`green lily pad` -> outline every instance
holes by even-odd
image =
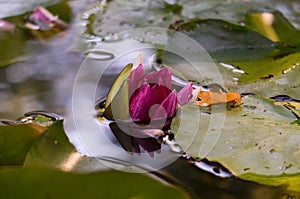
[[[22,61],[26,59],[27,58],[25,54],[25,46],[26,42],[29,38],[29,35],[22,29],[16,28],[16,30],[12,32],[0,32],[0,44],[1,42],[0,50],[1,54],[0,61],[0,67],[8,65],[13,63]]]
[[[28,152],[35,141],[40,135],[44,130],[44,128],[39,126],[35,124],[20,124],[18,125],[0,126],[0,166],[22,165],[25,159]]]
[[[273,97],[277,95],[287,95],[295,99],[300,99],[300,94],[299,90],[300,86],[300,79],[298,78],[300,74],[300,55],[299,53],[292,55],[285,58],[286,62],[282,61],[281,64],[287,66],[286,71],[280,76],[264,80],[261,79],[257,81],[246,84],[237,88],[238,92],[243,93],[254,93],[258,95],[263,96],[267,98]],[[269,65],[271,68],[272,64]],[[274,61],[273,64],[276,64]]]
[[[61,120],[56,122],[47,129],[45,133],[38,138],[28,153],[24,165],[25,169],[2,169],[0,172],[1,179],[0,184],[6,191],[0,193],[1,197],[11,196],[14,198],[22,197],[23,198],[42,198],[46,195],[49,197],[59,198],[68,194],[68,197],[77,198],[89,198],[100,197],[117,198],[130,197],[155,198],[165,195],[172,196],[176,198],[185,198],[186,196],[180,191],[160,183],[146,176],[140,174],[136,174],[114,171],[102,171],[109,169],[97,159],[80,155],[69,141],[63,129],[63,121]],[[18,191],[11,191],[14,181],[18,181]],[[38,191],[32,196],[33,189]],[[52,191],[48,192],[50,184]],[[60,171],[71,172],[72,173],[65,173]],[[116,187],[119,191],[114,191]],[[84,192],[81,190],[89,190]]]
[[[209,53],[213,58],[220,62],[225,62],[230,60],[231,62],[238,61],[250,61],[257,60],[269,54],[274,48],[275,43],[258,33],[246,27],[233,24],[222,20],[208,19],[192,19],[185,22],[178,22],[172,25],[173,29],[180,31],[194,39],[202,45]]]
[[[232,23],[239,24],[243,23],[244,17],[245,14],[261,12],[271,12],[278,11],[283,12],[285,16],[291,20],[294,26],[300,27],[300,22],[298,16],[297,18],[298,12],[297,7],[299,6],[299,2],[295,2],[276,0],[261,0],[241,1],[237,0],[229,1],[203,1],[199,2],[196,0],[187,0],[179,2],[184,5],[185,5],[182,14],[186,16],[191,16],[193,17],[198,16],[202,18],[208,18],[221,19],[232,22]]]
[[[194,19],[187,21],[173,24],[173,28],[186,34],[200,43],[217,62],[224,62],[233,69],[230,76],[237,79],[240,84],[243,84],[255,81],[259,79],[266,79],[269,77],[275,77],[280,75],[289,69],[296,66],[300,58],[298,51],[298,48],[293,48],[284,44],[276,43],[248,28],[247,27],[235,25],[221,20],[211,20]],[[186,72],[183,66],[181,71],[184,75]],[[193,77],[193,74],[185,74],[189,77]],[[288,35],[293,33],[288,31]],[[294,42],[295,45],[298,39],[298,38]]]
[[[300,174],[294,174],[296,175],[291,174],[291,175],[284,174],[277,176],[273,176],[259,175],[251,173],[247,173],[240,176],[238,177],[245,180],[255,181],[265,185],[274,186],[285,185],[289,186],[287,187],[287,191],[289,192],[290,197],[295,197],[295,198],[299,197],[300,193],[299,194],[300,180]]]
[[[198,126],[193,125],[195,118],[195,110],[199,109],[194,105],[183,106],[172,122],[172,130],[181,136],[175,138],[180,145],[187,146],[192,137],[193,141],[188,148],[187,152],[199,157],[203,158],[203,154],[201,154],[201,147],[205,147],[208,144],[205,136],[213,137],[217,141],[214,147],[205,157],[210,160],[219,162],[231,171],[238,177],[250,173],[257,175],[261,175],[266,177],[271,176],[281,178],[282,175],[295,175],[298,180],[300,175],[299,147],[300,133],[299,135],[300,126],[290,124],[296,117],[287,109],[282,106],[276,106],[273,101],[264,98],[248,96],[243,98],[243,105],[226,111],[226,115],[225,122],[223,126],[217,122],[213,124],[222,129],[221,135],[215,134],[214,129],[209,126],[210,120],[212,116],[202,111],[201,112]],[[295,181],[289,181],[287,177],[280,181],[280,185],[286,184],[289,190],[297,191]],[[256,181],[256,178],[251,179],[249,174],[247,179]],[[181,113],[186,114],[181,118]],[[256,182],[261,182],[259,178]]]
[[[113,34],[139,27],[168,27],[172,23],[179,19],[181,19],[180,14],[180,6],[169,4],[164,1],[136,1],[132,3],[125,0],[122,0],[117,2],[108,2],[104,9],[100,9],[95,12],[94,7],[91,8],[94,9],[94,13],[91,9],[87,11],[88,17],[91,13],[94,17],[90,18],[89,22],[92,27],[92,35],[104,38],[108,37]],[[116,24],[112,27],[111,24]]]
[[[132,28],[143,27],[163,27],[168,28],[170,24],[178,20],[196,18],[208,19],[208,18],[225,20],[237,24],[241,24],[244,19],[244,15],[255,12],[273,12],[278,10],[291,19],[294,25],[300,28],[300,22],[298,18],[298,13],[297,6],[299,6],[299,2],[283,2],[279,0],[263,0],[242,1],[237,0],[229,1],[223,1],[219,0],[213,1],[206,0],[202,1],[192,0],[184,0],[172,2],[161,0],[150,1],[136,0],[132,3],[125,0],[116,1],[109,1],[103,6],[99,6],[98,4],[92,5],[86,11],[83,16],[82,20],[86,22],[82,27],[90,37],[99,36],[103,38],[112,36],[113,34],[128,30]],[[144,18],[145,14],[148,18]],[[113,26],[110,24],[116,24]]]
[[[124,1],[113,2],[108,2],[105,7],[100,7],[88,9],[81,19],[88,25],[80,31],[84,33],[79,42],[83,43],[82,37],[86,37],[88,43],[90,39],[114,40],[117,39],[116,33],[139,27],[152,26],[163,27],[167,28],[172,24],[176,26],[178,30],[182,31],[198,41],[210,54],[217,62],[222,62],[230,64],[243,74],[235,73],[227,75],[229,80],[227,84],[232,84],[232,78],[238,79],[238,83],[243,84],[255,81],[261,78],[280,76],[282,71],[290,67],[286,61],[297,59],[298,55],[289,55],[300,50],[289,44],[299,44],[298,30],[293,27],[285,18],[285,16],[292,20],[294,26],[298,27],[300,23],[296,16],[298,12],[295,9],[299,3],[295,3],[282,2],[277,0],[265,1],[249,1],[245,2],[235,1],[226,2],[222,1],[204,1],[184,0],[176,3],[167,3],[164,1],[135,1],[135,5]],[[248,18],[244,21],[244,16],[251,16],[255,13],[267,13],[273,13],[275,18],[274,27],[276,30],[280,30],[280,38],[286,44],[279,44],[267,38],[266,35],[259,31],[249,22]],[[82,45],[80,49],[93,48],[92,43]],[[178,20],[185,20],[185,23],[178,23]],[[184,30],[194,28],[197,26],[195,30],[191,31]],[[117,24],[117,26],[111,26],[112,23]],[[148,17],[142,18],[145,13]],[[293,35],[293,39],[287,39]],[[244,23],[249,26],[244,26]]]
[[[113,171],[100,172],[88,174],[81,174],[67,173],[54,170],[42,169],[33,169],[27,168],[25,169],[2,169],[0,172],[0,185],[2,189],[0,193],[0,198],[31,198],[29,199],[51,198],[99,198],[165,198],[169,197],[174,198],[187,198],[187,196],[181,191],[165,185],[144,175]],[[15,185],[17,181],[18,186]]]
[[[60,166],[69,156],[69,154],[76,152],[73,146],[69,141],[63,130],[63,121],[57,121],[47,129],[44,135],[39,138],[31,148],[27,155],[26,160],[24,163],[24,167],[43,166],[47,166],[51,168],[56,168]]]
[[[63,125],[63,121],[57,121],[47,129],[45,133],[38,138],[28,152],[24,165],[25,168],[41,168],[39,167],[45,168],[58,169],[58,170],[78,172],[80,173],[91,172],[101,170],[107,170],[108,168],[96,158],[92,158],[85,156],[81,155],[70,142],[64,131]]]
[[[300,31],[293,27],[287,19],[281,13],[277,11],[277,12],[270,13],[266,12],[260,13],[252,13],[245,16],[245,25],[258,32],[273,41],[278,42],[283,42],[291,46],[298,46],[300,45],[300,41],[299,37],[300,35]]]
[[[73,44],[72,49],[76,51],[85,51],[93,48],[101,42],[112,41],[120,39],[117,34],[124,31],[132,30],[132,28],[151,27],[169,28],[169,25],[182,18],[180,14],[181,6],[177,6],[160,0],[156,1],[144,1],[138,0],[133,3],[126,0],[121,0],[119,1],[107,1],[105,6],[100,6],[98,3],[90,5],[83,14],[80,20],[77,32],[80,33],[75,40]],[[99,42],[90,42],[95,39]]]
[[[287,71],[292,68],[297,63],[299,63],[300,59],[300,53],[298,52],[299,53],[294,53],[279,59],[270,57],[266,57],[266,58],[251,62],[234,62],[233,65],[240,68],[247,73],[240,76],[239,77],[239,81],[242,85],[243,84],[255,81],[261,79],[268,79],[268,77],[276,77],[280,76]]]

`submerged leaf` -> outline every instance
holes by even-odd
[[[165,198],[169,197],[174,198],[187,198],[187,196],[181,191],[165,185],[142,174],[124,173],[126,172],[112,171],[99,172],[88,174],[80,174],[68,173],[46,169],[35,169],[27,168],[25,169],[2,169],[0,172],[0,185],[3,189],[0,193],[0,198],[29,198],[33,199],[48,198],[71,198],[75,199],[80,198],[142,198],[148,199],[157,198]],[[16,182],[18,182],[18,186],[16,186]]]
[[[17,124],[19,125],[0,126],[0,166],[7,166],[22,165],[26,157],[27,153],[30,149],[33,144],[38,138],[45,128],[35,124]]]

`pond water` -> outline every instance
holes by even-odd
[[[70,50],[72,42],[74,37],[75,19],[71,19],[70,29],[65,32],[62,32],[47,39],[39,38],[27,32],[27,42],[21,46],[14,46],[14,48],[8,50],[15,51],[15,49],[21,48],[23,52],[19,52],[19,57],[24,57],[24,61],[19,62],[0,68],[0,81],[1,89],[0,96],[1,100],[0,109],[0,117],[14,120],[20,117],[26,112],[34,110],[46,110],[50,112],[55,112],[64,115],[66,109],[70,108],[71,97],[73,84],[76,72],[84,59],[82,53],[77,53]],[[75,13],[83,9],[82,3],[73,2],[72,5],[72,18],[75,18]],[[5,52],[7,49],[2,46],[1,51]],[[14,40],[19,38],[10,38]],[[23,18],[23,15],[18,18]]]
[[[69,29],[46,38],[33,31],[18,32],[20,42],[6,44],[11,48],[0,47],[0,53],[5,55],[7,51],[15,52],[7,55],[15,59],[7,59],[12,63],[0,68],[0,118],[15,120],[27,112],[35,110],[44,110],[61,115],[67,119],[71,119],[74,89],[74,84],[79,78],[77,73],[86,59],[106,64],[117,55],[111,52],[112,48],[122,48],[123,42],[112,33],[106,43],[97,46],[97,42],[103,40],[97,35],[88,35],[85,45],[89,45],[99,50],[91,50],[91,47],[80,52],[76,50],[78,43],[78,26],[82,26],[83,22],[78,13],[82,13],[91,3],[100,3],[96,1],[75,1],[62,2],[57,6],[65,8],[66,12],[62,17],[71,24]],[[233,177],[229,178],[222,178],[198,168],[196,162],[182,157],[161,170],[151,172],[156,176],[173,184],[181,186],[195,198],[291,198],[292,196],[286,195],[286,187],[282,186],[277,187],[262,185]],[[121,54],[110,66],[109,70],[105,70],[94,96],[88,101],[94,103],[97,99],[105,96],[114,80],[123,67],[123,63],[130,63],[141,52],[133,51],[126,54]],[[220,73],[216,74],[213,70],[206,71],[203,80],[193,83],[202,84],[216,82],[222,85],[224,80],[218,81],[224,77],[225,83],[233,88],[237,88],[237,80],[240,74],[233,74],[218,66],[223,76],[220,79]],[[180,57],[175,57],[165,52],[161,57],[170,65],[174,65],[174,73],[180,78],[175,81],[181,86],[187,79],[180,75],[182,66],[186,67],[190,63]],[[144,47],[145,41],[139,41],[134,48],[141,48],[140,50],[145,55],[146,71],[153,71],[154,57],[157,53],[152,44],[145,51]],[[74,144],[80,144],[79,138],[73,133],[72,124],[66,123],[67,133]],[[94,78],[92,74],[83,78],[87,82],[92,82]],[[13,17],[9,20],[20,22],[24,16]],[[4,33],[6,38],[13,39],[12,33]],[[249,21],[263,17],[256,14],[253,18],[249,17]],[[93,14],[82,17],[91,20]],[[76,146],[82,153],[86,152],[82,147]],[[85,107],[79,104],[76,108],[81,109]],[[241,71],[239,67],[223,64],[235,68]],[[196,75],[194,71],[188,71],[187,73]],[[101,27],[95,33],[102,33]],[[160,37],[150,35],[151,39]],[[179,62],[183,65],[178,65],[178,72],[176,66]],[[121,26],[129,25],[124,22]],[[3,59],[1,65],[7,60]],[[296,91],[293,87],[291,93]],[[167,23],[167,18],[162,24]],[[86,28],[91,32],[91,27]],[[278,37],[272,40],[278,41]],[[271,33],[267,30],[266,35]],[[116,42],[121,42],[118,46]],[[90,8],[90,12],[94,11]]]

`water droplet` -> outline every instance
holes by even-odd
[[[230,69],[234,69],[236,68],[232,65],[224,63],[220,63],[220,65],[226,68]]]
[[[194,165],[201,169],[208,172],[220,177],[225,178],[229,178],[233,176],[227,169],[220,164],[216,162],[211,162],[206,159],[204,159],[200,161],[195,161]]]
[[[13,125],[16,123],[14,121],[1,119],[0,121],[0,125]]]
[[[104,37],[104,40],[107,41],[116,41],[122,38],[122,36],[114,33],[109,33],[105,34],[108,35]]]
[[[172,151],[178,153],[182,153],[183,151],[181,147],[179,146],[181,145],[179,145],[175,143],[176,144],[169,145]]]
[[[63,118],[59,115],[55,113],[43,111],[30,111],[32,112],[28,112],[24,114],[24,116],[33,118],[34,119],[39,115],[45,116],[45,117],[49,118],[54,121],[58,120],[62,120]]]
[[[232,72],[237,73],[244,74],[246,72],[240,69],[233,69]]]
[[[110,60],[115,58],[115,56],[112,52],[104,51],[106,50],[91,49],[93,50],[89,50],[85,52],[86,56],[86,58],[105,61],[107,60]]]
[[[216,168],[213,168],[213,171],[218,174],[222,173],[221,172],[218,168],[214,167]]]
[[[238,83],[239,79],[235,77],[233,78],[232,79],[234,83]]]

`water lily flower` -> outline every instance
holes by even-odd
[[[171,92],[171,80],[172,72],[170,68],[164,68],[159,71],[155,71],[145,75],[141,60],[141,58],[138,58],[138,62],[134,64],[133,69],[129,77],[129,113],[133,121],[144,123],[148,123],[152,120],[172,118],[175,113],[177,104],[182,105],[186,104],[189,100],[192,92],[192,82],[189,83],[182,89],[177,93],[175,89]]]
[[[140,146],[149,153],[160,149],[161,145],[156,138],[159,136],[164,134],[164,131],[170,130],[171,120],[175,114],[177,105],[181,106],[189,102],[192,92],[192,83],[189,83],[177,93],[175,89],[171,91],[171,80],[172,72],[170,68],[164,68],[159,71],[152,72],[145,75],[140,55],[134,65],[128,80],[129,90],[129,114],[132,120],[137,123],[142,125],[151,123],[151,125],[158,128],[142,129],[131,129],[135,135],[140,134],[136,137],[132,135],[132,144],[135,152],[140,152]]]
[[[55,16],[49,11],[45,8],[41,6],[37,6],[36,8],[35,6],[34,12],[29,16],[28,21],[25,25],[25,27],[26,27],[33,30],[43,30],[43,31],[52,29],[52,28],[56,27],[62,30],[66,29],[69,26],[65,22],[59,19],[58,16]]]
[[[15,30],[15,25],[5,20],[1,19],[0,20],[0,31],[9,31],[11,32]]]

